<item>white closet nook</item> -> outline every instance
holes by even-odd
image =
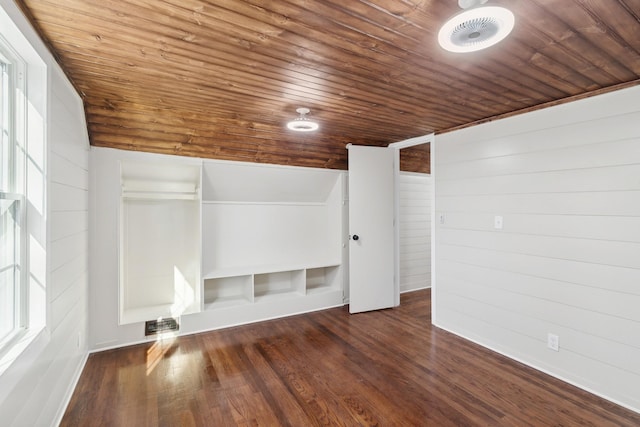
[[[342,174],[334,171],[234,163],[206,162],[203,167],[203,255],[204,309],[210,310],[237,305],[271,303],[326,292],[338,293],[341,302],[342,296]]]
[[[94,148],[92,186],[100,197],[93,200],[93,216],[94,232],[103,238],[94,240],[92,251],[101,262],[96,268],[95,281],[95,310],[114,319],[113,323],[104,324],[96,333],[95,348],[108,348],[145,341],[144,322],[160,318],[179,317],[179,335],[242,324],[343,305],[345,301],[346,247],[346,171],[270,165],[203,159],[190,159],[146,153]]]
[[[156,319],[160,317],[175,317],[200,311],[200,168],[192,166],[121,162],[120,242],[120,311],[119,324],[125,324]]]

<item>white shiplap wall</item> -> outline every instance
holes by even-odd
[[[30,252],[46,251],[46,271],[42,285],[46,290],[46,307],[42,307],[47,319],[43,337],[8,369],[0,380],[0,384],[4,388],[0,402],[0,425],[5,426],[42,426],[57,425],[86,359],[87,351],[88,231],[88,159],[89,147],[82,101],[12,0],[0,0],[0,5],[46,64],[48,81],[46,97],[41,93],[29,94],[47,100],[46,112],[40,111],[45,118],[47,140],[43,158],[30,168],[31,180],[35,182],[34,176],[45,173],[46,197],[43,204],[46,214],[36,229],[30,230],[33,240]]]
[[[399,243],[400,259],[400,293],[430,287],[431,281],[431,272],[430,268],[431,258],[431,176],[426,174],[415,174],[402,172],[399,176],[399,208],[400,217],[399,224],[400,239]]]
[[[435,224],[435,324],[640,412],[640,86],[441,135],[436,140],[434,163],[436,217],[444,216],[444,224]],[[559,335],[560,352],[547,349],[547,333]],[[496,214],[504,217],[504,227],[500,230],[493,228]]]

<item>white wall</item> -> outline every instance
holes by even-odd
[[[422,174],[401,172],[399,176],[399,191],[400,217],[399,221],[400,233],[399,249],[400,253],[400,292],[404,292],[431,287],[431,194],[432,179],[430,175]]]
[[[46,101],[44,111],[37,111],[44,123],[31,122],[30,131],[36,132],[39,125],[46,128],[46,147],[29,147],[30,156],[29,179],[32,184],[44,177],[46,193],[40,197],[33,197],[37,189],[31,188],[29,215],[41,217],[35,226],[33,222],[28,225],[30,259],[33,268],[40,258],[45,261],[41,277],[32,271],[31,283],[37,282],[38,288],[46,290],[42,314],[46,314],[46,329],[0,377],[0,423],[4,426],[36,426],[56,425],[64,410],[87,355],[86,338],[87,322],[88,254],[88,141],[82,102],[51,56],[12,1],[0,0],[0,5],[33,47],[45,64],[49,90],[44,94],[32,85],[29,96],[33,101],[32,108],[38,110],[36,98]],[[2,27],[7,30],[6,22]]]
[[[436,217],[444,216],[444,224],[435,223],[435,324],[640,412],[640,85],[632,88],[441,135],[436,138],[434,175]],[[559,335],[560,351],[556,352],[547,348],[547,333]],[[494,215],[504,216],[504,229],[494,229]]]

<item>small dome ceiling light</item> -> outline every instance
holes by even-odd
[[[297,108],[296,111],[300,116],[287,123],[287,128],[294,131],[303,132],[309,132],[317,130],[319,127],[318,123],[307,118],[306,115],[311,111],[307,108]]]
[[[464,11],[454,16],[445,23],[439,32],[438,37],[439,44],[448,51],[460,53],[471,52],[487,48],[503,40],[512,30],[514,26],[514,14],[506,8],[495,6],[481,6],[489,0],[458,0],[459,5]]]

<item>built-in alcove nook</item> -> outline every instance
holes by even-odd
[[[343,173],[335,171],[210,161],[203,164],[203,245],[204,310],[212,310],[235,305],[289,302],[294,299],[324,292],[333,292],[336,302],[342,301],[342,266]]]
[[[164,317],[175,317],[200,311],[200,167],[191,165],[171,165],[158,163],[121,162],[120,248],[120,324],[139,322]]]
[[[94,199],[93,221],[97,235],[92,251],[101,262],[96,265],[94,300],[103,302],[95,306],[96,314],[107,320],[94,330],[92,346],[96,349],[115,347],[145,341],[144,322],[162,317],[179,317],[180,335],[343,305],[345,301],[347,195],[345,171],[209,160],[98,148],[93,151],[93,185],[100,198]]]

